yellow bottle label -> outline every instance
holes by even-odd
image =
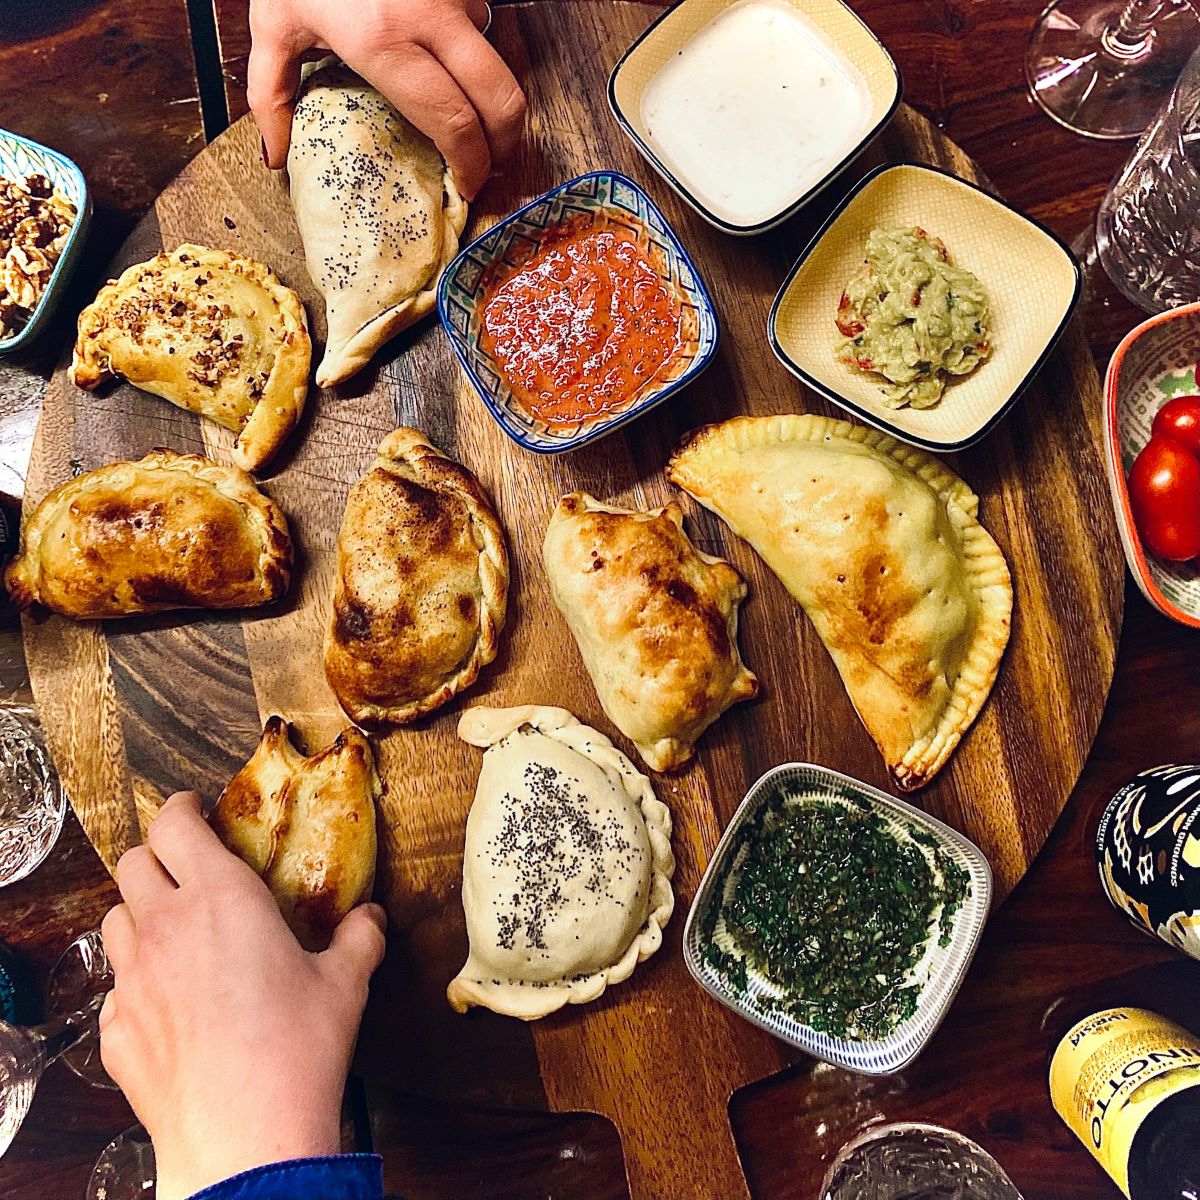
[[[1140,1008],[1119,1008],[1101,1011],[1074,1026],[1059,1045],[1050,1064],[1051,1100],[1057,1112],[1091,1152],[1124,1193],[1129,1197],[1129,1157],[1133,1140],[1146,1117],[1163,1101],[1187,1088],[1200,1086],[1200,1039],[1169,1020]]]

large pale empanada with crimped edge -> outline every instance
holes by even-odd
[[[657,951],[674,905],[670,812],[655,796],[650,783],[609,740],[560,708],[529,706],[505,709],[473,708],[461,717],[458,736],[486,750],[466,830],[462,893],[470,946],[466,963],[447,989],[448,1002],[458,1012],[477,1005],[526,1020],[540,1018],[565,1006],[596,1000],[608,986],[626,980],[638,964]]]
[[[736,419],[699,429],[686,438],[668,465],[668,476],[749,542],[804,608],[836,663],[850,697],[898,784],[907,791],[924,785],[941,768],[982,707],[992,687],[1009,634],[1013,594],[1008,567],[996,543],[978,521],[978,497],[937,459],[870,429],[808,414]]]
[[[369,741],[355,729],[346,729],[327,749],[307,758],[291,744],[287,723],[279,716],[270,717],[254,755],[226,787],[210,815],[210,822],[224,844],[252,867],[267,883],[288,925],[305,948],[319,951],[327,946],[340,920],[355,906],[371,897],[378,849],[374,809],[381,790]]]
[[[325,639],[324,661],[327,678],[344,711],[364,728],[412,721],[440,706],[474,682],[481,668],[495,658],[506,613],[509,566],[503,531],[491,503],[472,473],[434,448],[418,430],[401,427],[382,440],[375,463],[350,491],[339,537],[333,608]]]
[[[288,159],[291,197],[311,279],[326,300],[327,329],[325,352],[316,373],[316,383],[327,388],[356,374],[385,342],[433,309],[440,272],[453,260],[467,215],[467,204],[458,193],[449,170],[433,142],[410,123],[382,95],[335,58],[325,59],[306,74],[295,108]]]
[[[227,251],[188,244],[127,269],[118,280],[108,283],[80,316],[70,375],[76,385],[89,391],[116,376],[237,433],[232,459],[243,469],[258,470],[274,456],[299,420],[307,394],[311,349],[304,310],[298,297],[263,264]]]
[[[290,581],[293,553],[285,516],[244,471],[195,456],[157,449],[138,461],[113,463],[65,481],[46,495],[26,518],[19,552],[6,571],[5,580],[10,596],[20,609],[36,603],[71,618],[105,618],[186,608],[243,608],[272,603],[285,593]]]
[[[663,772],[681,766],[694,755],[694,742],[730,705],[758,694],[758,680],[742,663],[737,644],[738,608],[747,591],[741,575],[724,560],[698,552],[684,531],[682,510],[675,502],[649,513],[601,504],[588,494],[576,492],[563,497],[552,516],[544,540],[543,561],[553,598],[573,633],[607,716],[636,746],[649,768]]]

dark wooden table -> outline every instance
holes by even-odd
[[[1109,706],[1087,768],[1054,834],[1027,878],[992,920],[978,959],[946,1025],[919,1064],[895,1079],[847,1090],[845,1078],[805,1065],[737,1094],[729,1108],[755,1196],[812,1200],[826,1157],[864,1121],[922,1116],[951,1125],[982,1142],[999,1158],[1029,1200],[1117,1197],[1117,1193],[1053,1115],[1046,1090],[1044,1017],[1063,996],[1106,1002],[1139,1002],[1192,1017],[1200,969],[1132,930],[1106,905],[1089,851],[1099,804],[1137,770],[1163,761],[1195,761],[1200,754],[1200,663],[1196,636],[1156,615],[1129,583],[1120,654]],[[0,488],[19,495],[43,384],[70,334],[74,311],[91,296],[101,265],[165,183],[228,119],[244,112],[247,0],[0,0],[0,125],[57,146],[80,163],[93,186],[98,215],[73,302],[38,348],[20,359],[0,360]],[[1021,54],[1041,0],[851,0],[888,46],[904,71],[907,98],[971,154],[1009,200],[1071,240],[1088,270],[1084,317],[1101,372],[1116,341],[1141,315],[1118,297],[1096,268],[1089,230],[1099,199],[1130,147],[1076,139],[1043,117],[1025,93]],[[413,1200],[439,1196],[624,1196],[620,1146],[609,1123],[595,1116],[495,1113],[438,1105],[398,1095],[386,1113],[375,1113],[375,1142],[387,1160],[389,1186]],[[68,1200],[82,1196],[91,1164],[107,1140],[133,1121],[121,1096],[87,1089],[61,1065],[48,1071],[24,1127],[0,1165],[0,1195],[13,1200]],[[70,817],[51,859],[27,881],[0,892],[0,939],[19,948],[40,980],[69,939],[97,924],[116,892],[74,818]],[[0,632],[0,697],[29,692],[19,642],[11,621]]]

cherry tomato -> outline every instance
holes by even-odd
[[[1152,425],[1152,435],[1169,438],[1185,446],[1195,455],[1200,457],[1200,395],[1177,396],[1167,402],[1155,415]]]
[[[1153,437],[1133,463],[1128,480],[1130,499],[1135,524],[1147,549],[1156,556],[1171,561],[1185,561],[1200,555],[1200,460],[1178,443],[1164,437]]]

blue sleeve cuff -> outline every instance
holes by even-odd
[[[382,1158],[373,1154],[345,1154],[320,1158],[295,1159],[252,1169],[210,1186],[193,1195],[190,1200],[383,1200]]]

